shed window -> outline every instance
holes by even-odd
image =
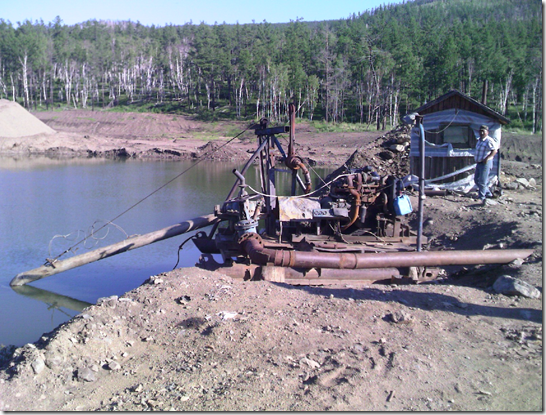
[[[443,136],[443,143],[451,143],[454,148],[471,148],[470,137],[470,127],[467,125],[451,125],[444,127]]]

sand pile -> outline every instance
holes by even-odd
[[[43,134],[53,134],[55,131],[31,114],[20,105],[18,103],[3,99],[0,99],[0,138],[10,138],[25,137]]]

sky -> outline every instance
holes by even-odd
[[[257,0],[0,0],[0,18],[11,22],[15,28],[18,22],[43,20],[47,25],[58,15],[67,26],[93,19],[100,20],[123,21],[130,20],[148,26],[164,26],[168,24],[179,25],[191,22],[197,24],[203,22],[207,24],[222,23],[232,24],[239,23],[260,23],[265,20],[270,23],[286,23],[300,18],[306,21],[316,21],[344,19],[355,13],[368,11],[383,5],[400,3],[404,0],[271,0],[266,2]]]

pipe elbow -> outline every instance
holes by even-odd
[[[355,223],[359,215],[360,211],[361,199],[360,194],[357,190],[353,188],[348,189],[350,193],[355,199],[354,204],[353,202],[352,214],[350,222],[342,227],[342,231],[346,231],[349,227]]]
[[[258,234],[254,233],[245,233],[239,240],[239,244],[243,252],[250,258],[251,262],[260,265],[265,265],[269,262],[272,262],[271,252],[264,247],[262,238]]]
[[[306,194],[311,192],[311,180],[309,171],[306,167],[301,158],[297,156],[292,155],[287,157],[285,161],[285,165],[289,168],[294,171],[301,170],[304,176],[305,180],[305,189],[304,191]]]
[[[240,238],[239,243],[242,250],[250,259],[252,263],[264,266],[269,263],[277,266],[286,267],[290,267],[294,266],[295,260],[295,255],[292,251],[286,250],[278,250],[266,248],[264,246],[262,238],[256,233],[247,233]]]

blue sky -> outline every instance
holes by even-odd
[[[271,23],[287,22],[301,18],[305,21],[317,21],[346,18],[352,14],[374,9],[382,5],[401,3],[404,0],[271,0],[266,2],[255,0],[0,0],[0,18],[11,22],[16,28],[17,22],[42,20],[46,23],[51,22],[58,15],[66,25],[71,25],[92,19],[103,20],[129,20],[147,25],[163,26],[170,23],[177,25],[182,25],[191,21],[196,25],[203,21],[208,24],[221,23],[225,22],[231,24],[238,22],[241,24],[254,22],[259,23],[265,20]]]

